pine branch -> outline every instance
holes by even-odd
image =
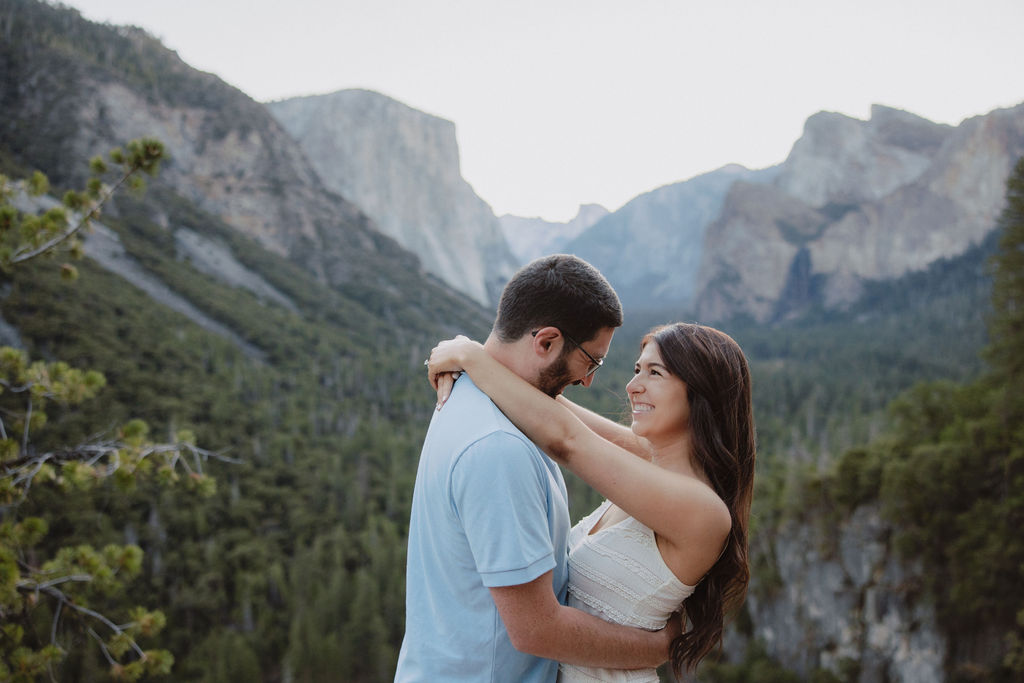
[[[78,223],[69,229],[40,246],[31,249],[27,246],[20,249],[13,254],[9,263],[15,265],[39,256],[54,248],[74,235],[88,225],[92,219],[98,217],[98,209],[109,200],[117,189],[140,169],[132,168],[111,188],[85,212],[82,212]]]
[[[122,625],[118,625],[100,612],[75,603],[71,597],[55,586],[71,581],[82,582],[91,582],[93,577],[89,575],[72,575],[42,583],[37,583],[27,580],[18,581],[17,588],[20,592],[38,594],[43,593],[57,600],[58,606],[56,611],[58,615],[65,607],[92,618],[107,626],[115,635],[125,635],[128,639],[129,644],[141,660],[147,660],[146,654],[132,637],[126,633],[126,629],[135,626],[134,622]],[[103,641],[90,626],[89,631],[98,641],[111,666],[117,666],[117,662],[110,656]],[[56,616],[51,629],[51,643],[57,646],[56,635],[58,627],[58,620]]]
[[[138,139],[127,144],[128,152],[117,149],[110,153],[111,160],[120,165],[124,170],[123,175],[99,197],[87,204],[86,210],[77,212],[80,217],[76,225],[38,246],[24,245],[16,250],[6,261],[6,265],[16,265],[45,254],[73,236],[89,224],[92,219],[98,218],[99,210],[129,179],[140,171],[151,175],[155,174],[165,153],[163,143],[153,139]],[[101,158],[97,157],[92,164],[94,176],[93,182],[99,183],[99,176],[108,169]],[[77,193],[72,193],[77,198],[72,202],[65,197],[66,208],[76,209],[83,200]],[[97,187],[94,193],[91,189],[89,194],[99,194]]]

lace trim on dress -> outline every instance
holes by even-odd
[[[650,529],[633,518],[630,518],[622,523],[628,525],[621,529],[620,532],[635,541],[647,548],[656,548],[657,546],[654,534]]]
[[[597,613],[605,616],[607,621],[620,624],[628,623],[628,616],[619,610],[587,593],[574,589],[570,584],[569,592],[576,598],[585,604]],[[646,630],[658,630],[658,626]]]
[[[620,681],[624,683],[657,683],[659,679],[655,669],[622,670],[590,669],[560,662],[559,668],[560,674],[559,681],[570,681],[574,683],[605,683],[610,680]],[[614,676],[614,679],[594,676],[591,671]]]
[[[631,526],[620,526],[635,521],[631,518],[608,530],[610,533],[604,536],[592,536],[587,539],[589,547],[603,556],[614,560],[651,585],[662,585],[668,577],[675,578],[667,567],[663,568],[669,573],[662,575],[627,551],[621,551],[612,546],[611,542],[603,542],[607,539],[616,537],[633,542],[647,549],[654,549],[660,559],[660,553],[656,548],[652,532],[645,528],[637,529]]]
[[[627,613],[615,607],[610,600],[598,598],[570,581],[569,593],[592,609],[606,616],[609,620],[619,623],[629,624],[650,630],[658,630],[664,626],[664,621],[638,613],[634,608]],[[614,579],[586,565],[573,565],[573,571],[590,582],[591,587],[595,585],[622,598],[622,603],[636,607],[646,603],[650,596],[631,589]]]

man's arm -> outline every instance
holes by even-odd
[[[576,609],[559,604],[552,590],[552,575],[550,571],[530,582],[514,586],[491,588],[491,593],[514,647],[521,652],[572,664],[608,668],[629,669],[659,666],[668,659],[671,642],[680,629],[679,619],[673,618],[665,629],[655,632],[614,624]]]

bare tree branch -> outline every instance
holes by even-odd
[[[92,618],[105,625],[116,635],[127,635],[129,644],[141,660],[147,660],[146,654],[132,637],[126,633],[126,629],[135,626],[134,622],[124,625],[118,625],[100,612],[77,604],[65,593],[55,587],[56,582],[32,585],[27,581],[20,581],[17,588],[24,592],[44,593],[56,599],[58,603],[58,613],[65,607]],[[102,639],[90,626],[87,630],[98,640],[111,666],[116,666],[117,662],[111,657]],[[62,577],[62,582],[69,580],[84,581],[91,581],[93,577],[86,575],[75,575],[71,577]],[[56,620],[51,630],[51,643],[57,646],[56,637]]]

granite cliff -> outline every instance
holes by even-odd
[[[809,681],[816,671],[829,671],[845,680],[867,683],[886,681],[918,682],[946,680],[947,641],[938,626],[934,607],[915,593],[925,567],[899,559],[890,541],[892,526],[882,518],[876,505],[864,505],[834,525],[818,523],[810,516],[789,521],[773,535],[753,539],[754,545],[773,559],[773,570],[783,581],[771,587],[755,576],[744,609],[751,615],[749,631],[744,635],[733,629],[727,639],[729,651],[739,651],[747,640],[758,640],[770,655]]]
[[[1014,162],[1024,153],[1024,109],[1023,105],[968,119],[956,127],[935,124],[902,111],[876,105],[868,122],[826,112],[813,115],[773,182],[756,185],[737,183],[730,188],[719,215],[707,229],[704,255],[697,280],[696,312],[702,320],[719,320],[743,313],[761,321],[800,314],[809,304],[840,308],[858,299],[866,281],[893,279],[942,259],[962,254],[992,230],[1003,201],[1006,180]]]
[[[362,90],[345,90],[326,95],[296,98],[268,104],[269,110],[300,145],[325,185],[360,206],[373,220],[376,226],[411,252],[418,254],[425,269],[485,306],[494,303],[517,265],[493,212],[461,176],[454,123],[413,109],[379,93]]]
[[[755,172],[733,165],[645,193],[587,229],[563,246],[598,266],[617,289],[627,308],[681,311],[710,323],[744,315],[761,322],[801,316],[809,307],[842,308],[857,300],[867,282],[892,280],[942,259],[962,254],[991,231],[1002,205],[1005,182],[1014,161],[1024,153],[1024,105],[975,117],[955,127],[931,122],[906,111],[875,105],[867,122],[829,111],[812,115],[784,163]]]

